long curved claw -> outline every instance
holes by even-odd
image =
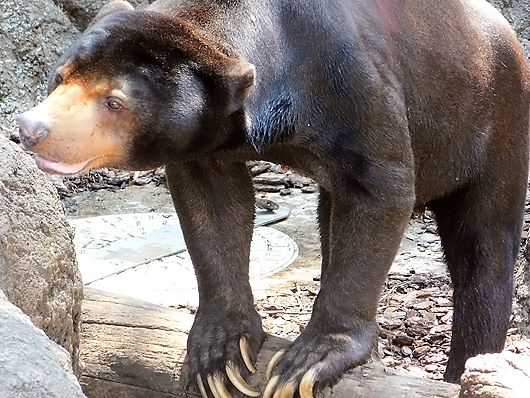
[[[226,387],[224,382],[223,380],[220,376],[216,374],[213,378],[213,381],[215,385],[217,393],[219,394],[219,398],[233,398]]]
[[[314,385],[317,379],[318,371],[315,367],[311,367],[305,374],[302,378],[300,384],[299,390],[300,398],[314,398],[312,393]]]
[[[263,398],[272,398],[279,380],[279,376],[275,376],[270,379],[270,380],[267,385],[263,394]]]
[[[233,364],[229,363],[226,367],[226,372],[228,377],[232,383],[239,391],[248,396],[253,397],[257,397],[261,394],[252,388],[243,378],[238,370],[236,370]]]
[[[197,378],[196,379],[198,387],[203,398],[208,398],[208,396],[201,377],[200,374],[197,374]]]
[[[291,382],[278,389],[274,395],[273,398],[292,398],[294,395],[296,389],[296,385],[295,384]]]
[[[223,398],[217,390],[216,384],[213,376],[212,375],[208,375],[207,377],[207,381],[211,391],[214,396],[214,398]],[[217,377],[216,375],[215,377]]]
[[[284,355],[286,351],[285,349],[281,349],[272,357],[267,367],[266,372],[266,380],[269,381],[271,380],[272,371],[273,371],[275,367],[278,363],[283,355]]]
[[[242,337],[239,343],[240,349],[244,362],[248,369],[251,373],[255,373],[257,371],[256,370],[252,362],[248,353],[248,345],[247,341],[245,337]]]

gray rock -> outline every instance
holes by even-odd
[[[524,398],[529,396],[528,389],[530,385],[530,358],[523,355],[518,355],[508,352],[504,352],[500,354],[493,354],[479,355],[467,361],[465,371],[461,379],[461,385],[460,398],[468,397],[481,398]]]
[[[296,173],[290,173],[287,178],[287,184],[290,186],[297,188],[301,188],[304,186],[311,185],[315,185],[315,183],[312,179],[305,177],[302,176]]]
[[[278,185],[282,185],[282,186],[286,183],[287,177],[285,174],[279,174],[271,172],[267,172],[256,176],[252,179],[255,184]]]
[[[519,39],[527,40],[530,39],[530,1],[526,0],[487,0],[493,5],[498,9],[499,9],[518,34]]]
[[[279,192],[285,187],[278,185],[271,185],[265,184],[255,183],[253,184],[255,191],[262,192]]]
[[[247,167],[249,167],[249,171],[252,176],[255,176],[261,174],[270,170],[270,162],[258,161],[250,161],[252,162],[247,162]]]
[[[0,290],[0,397],[11,398],[86,398],[77,380],[72,372],[68,352],[47,338],[43,331],[36,328],[31,322],[27,315],[23,314],[20,310],[8,301],[4,293]]]
[[[78,372],[79,333],[82,293],[82,282],[77,266],[73,241],[73,231],[67,222],[63,207],[55,189],[29,156],[6,138],[0,135],[0,287],[11,301],[30,317],[35,326],[44,330],[51,339],[68,350],[72,356],[74,371]]]
[[[7,124],[8,129],[12,129],[15,125],[14,118],[16,114],[35,105],[46,96],[46,76],[55,62],[79,33],[71,23],[57,7],[53,4],[52,0],[29,1],[25,0],[1,0],[0,5],[0,120]]]
[[[65,14],[79,30],[85,30],[93,18],[95,16],[102,6],[109,2],[109,0],[54,0],[55,4],[62,9]],[[128,0],[135,7],[144,6],[153,2],[155,0]]]

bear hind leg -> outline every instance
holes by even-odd
[[[522,219],[524,208],[524,191],[521,186],[526,187],[525,180],[512,182],[511,187],[504,191],[487,189],[483,186],[472,185],[458,192],[433,202],[429,206],[434,212],[443,246],[454,289],[453,298],[454,310],[450,353],[444,379],[449,382],[458,383],[468,358],[484,353],[499,352],[503,350],[510,317],[513,291],[513,273],[520,242]]]

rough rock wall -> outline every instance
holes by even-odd
[[[108,0],[53,0],[56,5],[60,8],[75,26],[78,30],[84,31],[92,19],[104,4],[108,3]],[[153,2],[155,0],[128,0],[135,8],[138,7],[144,6]]]
[[[9,128],[15,128],[14,117],[23,110],[32,107],[46,96],[46,74],[51,68],[56,60],[79,33],[78,31],[60,10],[54,4],[51,0],[1,0],[0,5],[0,120]]]
[[[530,40],[530,1],[526,0],[487,0],[501,11],[517,33],[520,39],[525,40]]]
[[[78,372],[79,334],[82,293],[82,282],[77,266],[73,241],[73,231],[67,222],[63,207],[58,198],[57,192],[44,174],[36,166],[33,160],[11,141],[0,135],[0,289],[7,295],[8,299],[30,317],[35,326],[44,330],[51,339],[71,352],[74,371]]]

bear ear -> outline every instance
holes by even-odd
[[[225,76],[231,97],[229,112],[232,113],[243,108],[244,103],[254,85],[256,73],[254,65],[242,60],[236,59],[229,63],[225,72]]]
[[[87,29],[94,25],[98,21],[104,17],[115,12],[130,11],[134,10],[134,8],[128,1],[122,0],[112,0],[106,4],[102,7],[98,13],[91,22]]]

